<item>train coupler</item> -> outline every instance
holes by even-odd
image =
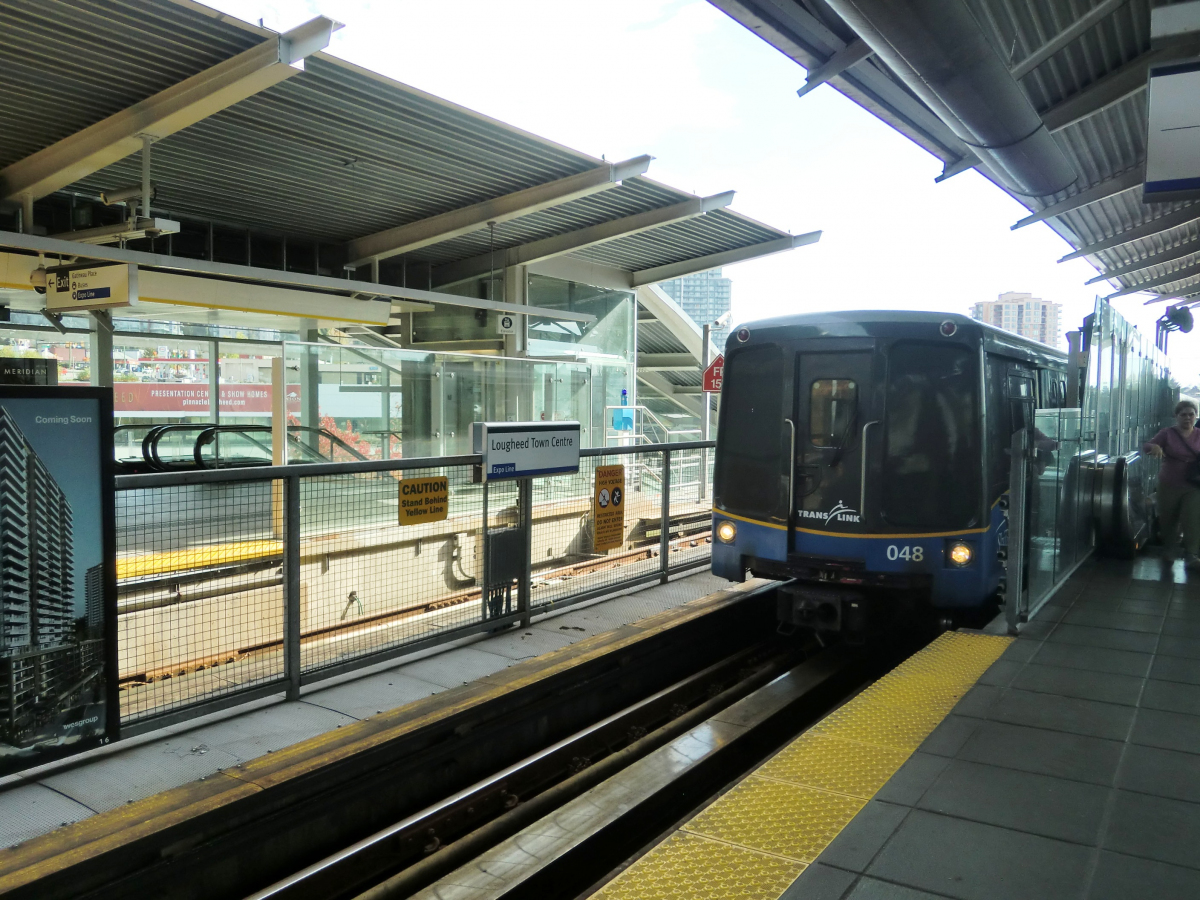
[[[819,632],[836,632],[851,640],[864,636],[868,628],[869,620],[867,603],[862,593],[846,589],[792,583],[779,588],[777,604],[777,617],[781,626],[789,625],[797,628]]]

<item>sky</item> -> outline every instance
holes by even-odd
[[[973,170],[936,185],[942,163],[826,84],[798,99],[805,70],[704,0],[612,0],[602,6],[561,0],[378,0],[209,0],[208,6],[281,31],[321,13],[343,23],[328,51],[377,72],[578,150],[615,161],[649,153],[655,157],[647,176],[701,196],[736,189],[732,209],[793,233],[823,230],[819,244],[725,268],[733,283],[733,318],[737,322],[802,311],[894,308],[968,312],[973,304],[1012,290],[1063,303],[1063,327],[1077,328],[1107,284],[1084,285],[1096,271],[1085,261],[1055,262],[1072,248],[1044,224],[1009,230],[1028,211]],[[1195,336],[1173,335],[1172,357],[1181,380],[1194,384],[1200,363],[1200,329]],[[1117,308],[1151,337],[1161,306],[1144,307],[1141,294],[1116,300]]]

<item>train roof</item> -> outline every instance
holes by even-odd
[[[813,336],[848,337],[886,336],[889,326],[902,326],[925,325],[938,325],[946,321],[954,321],[963,337],[974,336],[984,342],[987,349],[1032,360],[1065,362],[1066,353],[1053,347],[957,313],[904,310],[854,310],[806,313],[783,316],[740,323],[731,330],[727,346],[735,344],[737,331],[745,327],[753,333],[765,329],[805,328],[814,330]]]

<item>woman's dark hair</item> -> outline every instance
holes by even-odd
[[[1195,401],[1188,399],[1183,399],[1177,403],[1174,409],[1174,414],[1177,415],[1184,409],[1189,408],[1198,415],[1200,415],[1200,408],[1199,410]]]

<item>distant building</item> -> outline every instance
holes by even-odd
[[[1055,347],[1060,345],[1061,304],[1047,301],[1033,297],[1030,293],[1008,292],[999,295],[996,301],[977,302],[972,309],[972,317],[977,320]]]
[[[104,621],[104,577],[103,564],[96,564],[85,571],[85,606],[86,624],[89,635],[93,637],[102,637]]]
[[[718,268],[659,283],[659,287],[681,306],[683,310],[697,324],[711,323],[731,309],[731,280],[721,276],[722,269]],[[713,327],[712,339],[717,348],[722,348],[728,335],[728,327],[720,329]]]

